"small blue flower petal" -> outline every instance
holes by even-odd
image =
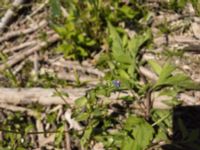
[[[113,80],[112,82],[115,87],[118,88],[119,88],[121,83],[120,82],[119,80]]]

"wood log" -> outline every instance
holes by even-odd
[[[7,104],[17,105],[18,104],[25,104],[38,103],[42,105],[51,105],[55,104],[56,105],[60,104],[63,105],[67,103],[68,104],[73,107],[74,105],[75,100],[81,97],[86,95],[86,92],[90,89],[82,88],[78,88],[58,89],[59,93],[64,93],[68,95],[67,97],[63,95],[65,97],[60,97],[55,89],[31,88],[20,88],[22,89],[14,88],[0,88],[0,103]],[[164,103],[162,103],[170,98],[171,97],[163,96],[159,96],[159,92],[155,92],[150,96],[152,96],[153,104],[153,108],[160,109],[167,109],[171,108],[171,107]],[[102,97],[102,99],[108,99],[113,103],[121,102],[120,101],[119,97],[123,96],[127,96],[130,95],[130,91],[125,91],[127,92],[120,92],[112,93],[110,97]],[[194,98],[190,96],[189,99],[186,94],[182,93],[181,95],[180,93],[180,100],[184,101],[188,101],[188,98],[190,101],[192,106],[193,105],[197,102]],[[137,108],[138,103],[133,103],[135,104]]]
[[[65,100],[68,104],[73,105],[75,100],[80,97],[85,95],[85,94],[88,89],[80,88],[73,88],[58,90],[59,92],[63,93],[68,94],[68,97],[64,97],[64,99],[57,95],[55,94],[57,93],[55,89],[51,89],[35,88],[20,88],[22,89],[14,88],[0,88],[0,103],[4,103],[15,104],[15,105],[20,104],[25,104],[38,103],[44,105],[61,104],[65,104]]]

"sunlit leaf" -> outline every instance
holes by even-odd
[[[90,115],[89,113],[83,113],[79,114],[76,118],[77,121],[84,121],[88,119]]]
[[[78,98],[75,102],[75,106],[78,107],[82,107],[86,105],[88,101],[86,97],[82,97]]]
[[[148,60],[148,62],[153,70],[154,71],[155,71],[157,75],[158,73],[158,76],[161,72],[162,68],[161,67],[156,61],[152,60]]]
[[[175,66],[172,65],[168,63],[166,63],[163,67],[161,72],[160,73],[159,78],[157,82],[157,85],[162,85],[166,80],[168,78],[172,75],[172,72],[176,69]]]

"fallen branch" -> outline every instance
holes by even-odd
[[[74,72],[58,71],[60,72],[55,71],[51,69],[45,68],[41,68],[40,74],[44,74],[47,73],[54,76],[59,79],[64,80],[71,82],[78,82],[76,83],[80,82],[80,84],[84,83],[85,84],[93,86],[98,84],[99,83],[99,79],[95,77],[92,77],[88,75],[79,75],[78,73]]]
[[[4,88],[0,88],[0,103],[5,104],[11,104],[15,105],[20,104],[25,104],[38,103],[42,105],[54,105],[52,104],[58,105],[62,105],[66,104],[66,102],[71,106],[73,107],[76,99],[86,95],[86,92],[90,89],[79,88],[75,88],[63,89],[59,90],[60,92],[69,94],[68,95],[68,97],[65,97],[65,101],[58,95],[56,95],[56,93],[55,89],[32,88],[28,89],[18,89]],[[166,104],[162,102],[165,101],[170,98],[166,96],[159,96],[159,92],[155,92],[152,94],[153,108],[165,109],[169,109],[171,107]],[[126,93],[119,93],[121,92],[112,93],[110,97],[102,97],[105,101],[106,99],[111,100],[112,103],[116,102],[120,102],[119,97],[120,96],[121,97],[130,95],[130,92],[127,91]],[[180,94],[181,101],[182,100],[187,101],[188,100],[188,96],[184,96],[187,94]],[[193,105],[195,101],[196,103],[196,99],[190,96],[190,100]],[[137,107],[138,103],[134,103],[135,107]]]
[[[192,48],[196,48],[200,49],[198,48],[200,45],[200,40],[190,37],[180,36],[168,36],[168,43],[171,47],[171,45],[175,45],[175,44],[184,48],[187,50],[191,50]],[[164,36],[160,37],[154,39],[154,44],[155,42],[156,47],[162,47],[160,46],[165,45],[167,44],[166,37]]]
[[[35,45],[37,45],[38,41],[34,40],[35,41],[29,41],[21,44],[15,47],[8,49],[3,50],[3,52],[4,54],[11,53],[15,52],[28,47]]]
[[[57,67],[67,68],[68,70],[72,70],[79,71],[83,73],[86,73],[95,75],[99,77],[103,77],[104,75],[105,74],[92,66],[88,67],[89,66],[81,65],[80,63],[71,61],[59,60],[53,60],[55,61],[50,61],[50,64],[54,67],[59,68]]]
[[[32,48],[27,50],[27,51],[20,52],[13,56],[4,64],[0,65],[0,70],[3,70],[7,68],[11,67],[16,64],[22,60],[26,58],[35,52],[36,52],[42,49],[43,48],[44,48],[53,43],[54,43],[60,39],[58,35],[56,34],[52,36],[48,39],[49,40],[40,43],[36,46]]]
[[[23,4],[27,1],[25,0],[14,0],[12,7],[13,8],[8,9],[4,16],[2,18],[0,22],[0,33],[4,31],[4,30],[12,21],[14,17],[16,17],[18,9],[21,8],[22,8]]]
[[[15,105],[20,104],[25,104],[38,103],[44,105],[61,104],[65,104],[65,103],[62,98],[57,95],[56,96],[56,91],[57,90],[53,89],[33,88],[27,89],[7,88],[0,88],[0,103],[15,104]],[[89,89],[79,88],[71,88],[63,90],[58,90],[62,93],[64,93],[68,94],[68,97],[65,97],[65,100],[68,104],[73,105],[74,105],[74,101],[78,98],[84,96],[86,92]]]
[[[0,108],[15,112],[18,111],[22,113],[26,113],[31,116],[36,117],[38,117],[39,113],[30,109],[29,109],[22,107],[11,105],[0,103]]]
[[[0,39],[0,43],[1,43],[12,38],[23,35],[29,34],[33,32],[46,25],[47,25],[47,21],[41,21],[41,22],[38,26],[34,26],[30,28],[18,31],[12,31],[6,34],[2,37]]]

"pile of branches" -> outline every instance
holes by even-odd
[[[0,51],[2,55],[0,66],[0,83],[5,86],[0,88],[0,107],[2,111],[0,113],[1,119],[6,119],[11,113],[22,112],[22,121],[29,121],[35,123],[34,131],[30,132],[24,133],[10,129],[0,129],[0,138],[3,139],[6,133],[19,134],[23,135],[24,140],[31,141],[36,141],[33,146],[39,149],[43,147],[50,148],[54,146],[54,140],[59,132],[57,127],[60,122],[65,122],[63,147],[69,150],[73,148],[73,145],[79,145],[77,141],[73,141],[73,137],[69,135],[70,129],[82,130],[84,128],[70,116],[76,99],[86,95],[89,90],[95,87],[99,83],[101,83],[106,72],[96,69],[93,63],[98,58],[98,54],[92,58],[81,62],[69,60],[67,60],[60,54],[54,54],[53,50],[55,45],[61,40],[60,36],[50,27],[50,22],[48,17],[49,11],[48,0],[40,2],[28,2],[25,0],[14,0],[11,7],[5,12],[0,21]],[[184,52],[184,55],[188,60],[174,59],[174,63],[178,65],[196,81],[200,82],[199,74],[198,63],[189,61],[194,59],[199,60],[198,54],[200,53],[200,18],[196,16],[192,8],[189,4],[183,15],[160,11],[152,16],[152,28],[154,36],[153,46],[156,52],[160,52],[164,49],[170,49],[177,48]],[[36,82],[41,74],[49,74],[61,80],[64,80],[71,84],[63,89],[62,87],[50,88],[34,87],[28,88],[23,86],[10,88],[8,80],[5,74],[8,70],[18,80],[24,80],[20,75],[29,61],[33,64],[30,71]],[[178,96],[186,105],[196,105],[200,103],[200,93],[196,91],[183,93]],[[157,108],[170,108],[161,101],[167,97],[157,96],[157,93],[152,93],[151,100],[155,102],[152,107]],[[158,78],[156,74],[151,71],[148,67],[140,67],[139,70],[143,76],[155,82]],[[164,24],[166,24],[174,28],[173,34],[167,34],[159,35],[158,28]],[[162,64],[162,58],[153,53],[143,50],[142,60],[157,59]],[[159,2],[155,1],[149,1],[144,5],[147,5],[158,12]],[[55,123],[51,124],[46,121],[46,116],[56,111]],[[26,106],[34,106],[34,104],[39,104],[45,106],[39,113]],[[120,103],[117,100],[119,93],[113,93],[110,97],[114,103]],[[77,82],[77,75],[79,81],[84,85],[79,88],[75,86]],[[189,26],[188,31],[181,34],[183,30]],[[67,93],[66,97],[62,97],[60,93]],[[139,104],[136,103],[134,107],[139,109]],[[68,109],[64,109],[67,104]],[[131,31],[128,31],[131,37]],[[94,145],[95,148],[100,145]],[[63,14],[67,13],[63,10]],[[151,107],[147,105],[145,108]]]

